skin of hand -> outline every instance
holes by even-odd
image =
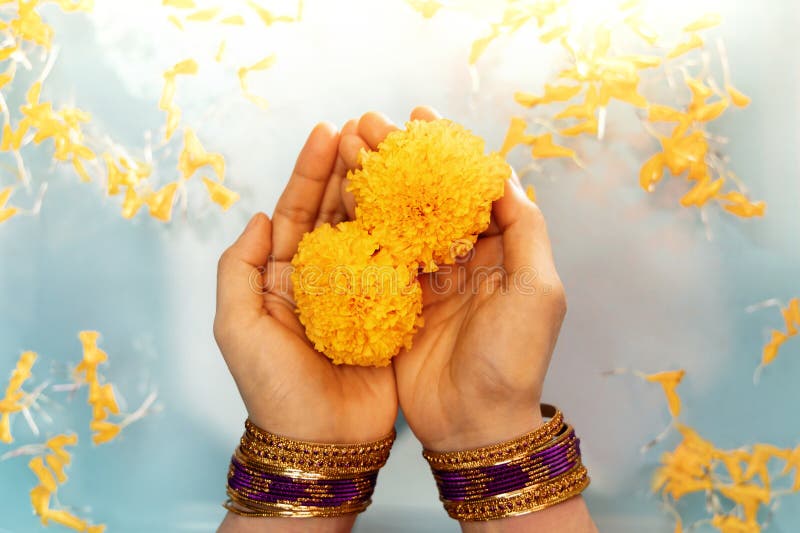
[[[399,400],[408,424],[427,450],[454,451],[490,445],[527,433],[541,425],[540,402],[544,380],[567,307],[564,290],[556,270],[544,219],[538,207],[528,199],[516,175],[506,182],[504,196],[493,204],[491,225],[479,238],[472,252],[454,265],[442,265],[437,273],[422,275],[424,327],[415,335],[412,348],[397,355],[393,362]],[[552,531],[581,533],[597,531],[580,496],[541,512],[509,519],[461,524],[465,531]],[[347,168],[356,168],[360,149],[375,150],[388,133],[397,129],[384,115],[369,112],[360,119],[356,133],[348,131],[341,136],[340,152]],[[440,117],[432,108],[423,107],[413,110],[410,119],[433,120]],[[344,194],[346,206],[352,217],[353,199]]]
[[[267,431],[298,440],[345,444],[378,440],[391,432],[397,415],[397,394],[392,367],[376,368],[336,365],[314,349],[297,317],[288,275],[293,255],[303,234],[324,223],[336,224],[347,216],[340,193],[347,169],[338,151],[341,134],[331,124],[321,123],[314,128],[300,153],[292,175],[276,206],[271,220],[263,213],[256,214],[236,242],[221,255],[218,267],[217,305],[213,328],[216,341],[239,390],[251,421]],[[219,531],[349,531],[356,517],[295,519],[247,518],[228,513]],[[357,123],[353,120],[343,127],[342,134],[356,133]]]

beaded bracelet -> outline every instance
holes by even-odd
[[[506,442],[478,449],[444,453],[424,450],[423,455],[428,461],[437,484],[445,509],[452,518],[464,521],[489,520],[530,513],[553,506],[581,493],[589,484],[588,472],[581,462],[580,443],[572,427],[564,422],[563,415],[554,406],[542,404],[542,415],[551,419],[537,430]]]
[[[324,444],[294,440],[272,434],[258,427],[248,420],[245,424],[245,432],[233,456],[229,467],[227,492],[229,499],[224,505],[231,512],[245,516],[272,517],[332,517],[362,512],[371,502],[378,471],[386,462],[395,437],[395,432],[380,440],[363,444],[343,445]]]

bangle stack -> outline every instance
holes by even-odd
[[[489,520],[530,513],[553,506],[581,493],[589,484],[588,472],[581,462],[580,443],[572,427],[564,422],[563,415],[555,407],[542,404],[542,415],[551,419],[540,428],[510,441],[479,449],[443,453],[426,450],[422,453],[430,465],[446,510],[451,517],[463,521]]]
[[[245,432],[232,458],[228,474],[228,501],[224,504],[228,510],[239,515],[266,517],[332,517],[362,512],[370,504],[379,469],[386,463],[395,437],[395,432],[380,440],[363,444],[337,445],[298,441],[275,435],[257,427],[248,420],[245,424]]]

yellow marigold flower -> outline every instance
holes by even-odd
[[[395,256],[398,263],[422,266],[425,272],[436,271],[436,265],[453,263],[456,256],[470,251],[479,233],[488,228],[492,202],[502,196],[505,181],[510,175],[510,168],[497,153],[484,155],[484,141],[459,125],[447,120],[407,122],[406,130],[391,132],[374,153],[362,151],[360,159],[362,168],[349,174],[351,190],[357,199],[356,217],[384,248]]]
[[[421,312],[422,307],[421,288],[415,277],[415,269],[394,263],[389,253],[379,247],[378,241],[356,222],[346,222],[333,227],[326,223],[304,236],[292,261],[293,268],[292,281],[300,322],[305,326],[307,335],[317,349],[338,364],[386,366],[402,347],[410,348],[415,330],[422,325]]]

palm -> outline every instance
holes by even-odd
[[[330,360],[315,350],[295,312],[290,287],[281,287],[279,283],[272,283],[270,269],[266,269],[264,305],[268,317],[256,326],[252,339],[265,355],[259,359],[269,363],[257,367],[259,403],[265,400],[273,414],[303,412],[305,416],[320,420],[329,420],[329,434],[347,436],[352,439],[369,440],[374,437],[375,428],[389,428],[393,425],[397,410],[395,379],[390,368],[370,368],[331,364]],[[286,270],[291,266],[286,262],[275,262],[274,274],[287,280]],[[277,421],[273,420],[271,427],[275,426]],[[288,421],[295,424],[297,419]]]
[[[486,444],[482,439],[524,432],[541,421],[538,406],[543,382],[565,310],[563,291],[555,268],[543,218],[534,204],[529,202],[516,179],[506,183],[505,196],[493,205],[493,220],[487,232],[478,239],[473,256],[453,268],[445,266],[436,274],[422,276],[424,326],[416,335],[411,349],[398,355],[394,360],[398,397],[410,427],[426,446],[446,450]],[[357,133],[342,137],[340,150],[349,168],[357,167],[359,150],[375,150],[383,139],[397,128],[381,114],[369,113],[360,118]],[[440,117],[433,109],[421,107],[412,111],[411,120],[434,120]],[[467,281],[467,287],[458,287],[459,278]],[[353,215],[352,202],[347,211]]]
[[[324,223],[334,224],[346,216],[340,193],[342,179],[347,170],[338,154],[338,135],[327,126],[318,126],[311,134],[298,159],[295,171],[277,205],[272,222],[263,216],[253,218],[258,228],[248,228],[239,240],[224,254],[220,262],[217,316],[215,320],[215,335],[253,421],[262,428],[296,439],[346,443],[372,440],[385,436],[393,426],[397,411],[397,397],[393,373],[389,367],[381,369],[333,365],[328,358],[313,349],[295,313],[288,273],[291,259],[303,234]]]
[[[414,432],[425,443],[441,443],[458,429],[475,422],[464,418],[474,418],[485,412],[493,417],[505,415],[498,406],[509,407],[509,398],[535,406],[541,393],[540,375],[545,373],[548,361],[539,359],[533,366],[530,359],[509,356],[521,352],[535,353],[552,351],[552,346],[535,346],[536,340],[550,338],[537,332],[536,303],[533,298],[523,305],[516,296],[520,290],[503,271],[502,234],[479,238],[472,257],[467,261],[448,270],[423,277],[423,311],[425,326],[415,338],[413,348],[396,359],[395,364],[400,402]],[[496,346],[512,346],[505,353],[497,353]],[[455,283],[459,277],[466,282],[460,286]],[[477,420],[482,425],[489,420]],[[449,283],[450,290],[442,290]]]

